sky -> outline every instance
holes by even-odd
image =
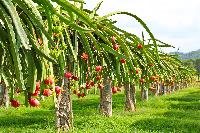
[[[104,0],[99,10],[98,9],[98,14],[105,15],[111,12],[116,11],[126,11],[134,14],[141,18],[145,22],[152,32],[156,38],[176,47],[172,48],[163,49],[164,52],[172,52],[177,51],[186,53],[187,52],[194,51],[200,49],[200,0]],[[124,15],[117,15],[111,18],[118,21],[116,25],[123,29],[124,29],[141,37],[142,31],[145,32],[145,29],[136,21],[134,19]],[[96,6],[97,3],[102,0],[85,0],[86,3],[85,8],[92,9]],[[150,38],[145,33],[146,39]]]

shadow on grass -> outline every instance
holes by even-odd
[[[196,110],[196,111],[200,110],[200,103],[198,102],[186,102],[186,103],[172,104],[171,103],[170,108],[175,109],[186,110],[184,111],[191,110]]]
[[[191,102],[200,100],[200,90],[197,91],[188,93],[189,94],[182,97],[174,97],[168,98],[168,100],[173,101],[187,102]]]
[[[181,97],[177,97],[169,98],[168,100],[172,101],[176,101],[180,102],[177,104],[173,104],[173,102],[170,106],[170,108],[174,109],[189,110],[200,110],[200,90],[197,91],[189,93],[188,94]]]
[[[34,111],[27,113],[25,113],[19,116],[13,114],[4,116],[0,118],[0,128],[11,128],[9,127],[18,128],[23,128],[27,127],[29,128],[36,129],[38,128],[43,129],[51,127],[55,128],[54,127],[54,114],[50,111],[44,111],[40,110],[38,111]]]
[[[81,99],[77,99],[73,100],[73,110],[88,110],[92,111],[94,110],[98,110],[99,108],[100,101],[99,98],[94,99],[91,97],[92,98],[84,99],[85,98]],[[125,97],[124,99],[124,94],[120,94],[122,93],[118,94],[114,94],[112,97],[112,107],[113,109],[118,108],[116,109],[122,108],[124,107]]]
[[[139,129],[150,132],[154,131],[155,132],[176,132],[195,133],[199,133],[200,131],[200,114],[198,110],[200,110],[200,90],[197,90],[197,91],[189,93],[183,96],[174,97],[165,99],[172,102],[168,105],[171,110],[162,114],[155,114],[150,118],[145,119],[134,122],[130,127],[132,129]]]
[[[99,103],[98,100],[94,99],[76,99],[78,100],[73,100],[73,104],[72,102],[73,106],[73,110],[81,110],[93,108],[93,109],[97,108]]]
[[[198,112],[194,111],[182,111],[178,110],[180,111],[174,110],[173,111],[169,111],[163,114],[164,117],[169,118],[174,118],[184,120],[198,120],[200,123],[200,114]]]
[[[180,119],[181,120],[166,118],[151,118],[147,119],[146,119],[138,121],[134,123],[129,127],[134,130],[135,128],[138,129],[142,129],[144,131],[153,132],[151,131],[157,132],[155,131],[162,132],[176,132],[195,133],[199,133],[200,129],[200,123],[193,121],[184,121]]]

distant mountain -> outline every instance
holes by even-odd
[[[180,52],[172,52],[169,54],[178,54],[179,55],[181,60],[195,59],[200,58],[200,49],[198,50],[186,53]]]

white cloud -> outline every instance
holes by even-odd
[[[188,52],[196,49],[200,49],[200,38],[199,40],[200,32],[200,14],[199,16],[200,8],[200,0],[125,0],[121,1],[117,0],[105,0],[99,10],[100,15],[104,15],[113,11],[127,11],[137,15],[143,20],[144,20],[147,25],[151,30],[157,38],[166,42],[169,42],[177,47],[180,47],[180,51]],[[136,21],[132,21],[129,17],[121,16],[112,17],[118,21],[117,25],[122,28],[141,36],[142,29],[140,25]],[[100,1],[96,0],[85,0],[87,6],[86,7],[91,9]]]

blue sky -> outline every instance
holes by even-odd
[[[111,12],[116,11],[127,11],[132,13],[136,15],[141,18],[145,22],[152,32],[156,38],[173,45],[177,48],[174,49],[170,48],[166,49],[162,49],[166,52],[177,51],[178,47],[180,52],[187,52],[196,50],[200,48],[200,0],[104,0],[102,5],[98,12],[99,14],[104,15]],[[116,25],[124,29],[141,37],[141,31],[145,31],[136,21],[129,17],[120,15],[111,18],[118,21]],[[97,3],[102,0],[85,0],[86,3],[85,8],[93,9]],[[146,33],[146,39],[148,37]]]

